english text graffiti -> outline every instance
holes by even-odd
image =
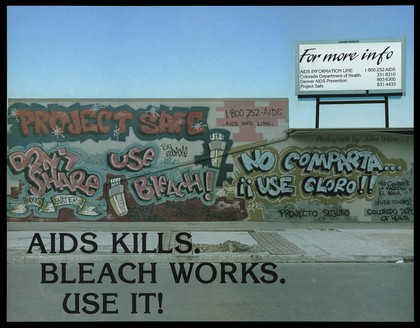
[[[8,131],[12,137],[10,145],[13,145],[13,141],[19,141],[18,145],[34,142],[43,142],[56,140],[63,141],[84,141],[90,139],[95,141],[111,139],[124,142],[131,128],[136,136],[152,140],[167,137],[178,139],[184,138],[189,140],[204,135],[207,129],[207,121],[208,107],[194,107],[190,108],[159,106],[149,105],[145,109],[141,108],[136,110],[126,105],[115,108],[109,106],[94,104],[81,106],[77,103],[69,107],[54,104],[48,105],[48,108],[38,104],[16,104],[10,109],[12,113],[8,116],[9,124]]]
[[[29,148],[25,151],[14,151],[8,155],[8,165],[15,174],[23,172],[31,186],[28,190],[31,195],[40,196],[51,190],[58,191],[66,190],[70,192],[78,192],[87,196],[93,196],[99,188],[100,184],[99,177],[95,174],[90,174],[84,169],[73,169],[79,158],[76,154],[70,152],[65,148],[60,148],[49,155],[41,148],[37,146]]]
[[[204,126],[199,123],[204,121],[204,112],[176,112],[172,114],[163,110],[159,116],[154,113],[144,113],[139,116],[139,130],[146,135],[153,136],[163,134],[174,135],[181,135],[184,127],[185,130],[185,134],[192,136],[204,133]]]
[[[18,113],[20,121],[20,125],[22,136],[26,137],[30,134],[31,130],[34,135],[43,135],[47,136],[58,129],[64,134],[75,135],[85,134],[89,133],[106,134],[110,132],[111,126],[117,125],[121,134],[125,134],[127,129],[127,122],[133,118],[133,114],[127,111],[114,112],[109,110],[105,110],[95,111],[90,109],[84,110],[75,110],[68,112],[53,110],[49,111],[41,110],[27,110],[21,109]]]
[[[212,194],[213,182],[215,178],[215,171],[207,171],[202,175],[198,172],[191,173],[189,172],[184,172],[181,176],[180,182],[162,175],[150,175],[137,177],[134,181],[132,185],[133,190],[135,190],[137,197],[142,201],[150,202],[151,200],[160,201],[163,199],[176,199],[181,200],[196,197],[196,195],[203,194],[202,198],[204,202],[209,203],[215,202]]]
[[[151,167],[152,161],[156,159],[157,154],[155,149],[153,148],[142,149],[135,146],[126,153],[121,156],[114,152],[111,152],[108,156],[108,163],[109,167],[115,170],[126,170],[130,172],[136,172],[141,170],[145,167]]]

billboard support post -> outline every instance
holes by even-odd
[[[321,101],[321,97],[320,96],[316,96],[316,118],[315,127],[319,129],[319,127],[320,105],[324,105],[345,104],[384,104],[385,116],[385,127],[388,128],[389,126],[389,114],[388,95],[383,95],[384,99],[382,100],[349,100],[327,101]],[[368,92],[366,94],[368,97]]]
[[[389,112],[388,107],[389,109],[388,102],[388,97],[387,95],[385,96],[384,97],[385,105],[384,103],[385,109],[385,127],[388,128],[389,126]]]

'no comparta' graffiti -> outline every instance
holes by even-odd
[[[292,147],[280,152],[269,148],[265,149],[255,149],[248,153],[243,153],[236,158],[245,176],[240,178],[238,184],[238,194],[250,199],[257,195],[261,197],[267,197],[273,200],[280,197],[299,195],[304,198],[322,196],[330,197],[335,196],[351,199],[355,197],[364,198],[372,194],[376,186],[376,180],[379,175],[398,175],[405,168],[405,163],[400,160],[390,160],[384,157],[378,150],[371,147],[367,148],[351,147],[347,149],[319,149],[313,148],[303,149]]]

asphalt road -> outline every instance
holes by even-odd
[[[185,263],[185,277],[189,275],[189,282],[184,282],[179,275],[180,264],[146,263],[142,266],[135,262],[105,264],[101,263],[80,265],[76,262],[52,265],[37,263],[12,263],[7,265],[7,321],[300,321],[414,321],[414,263],[258,263]]]

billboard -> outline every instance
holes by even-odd
[[[300,97],[308,97],[320,95],[366,95],[373,94],[377,95],[390,94],[401,95],[405,93],[405,39],[388,39],[386,40],[358,40],[330,42],[326,41],[316,42],[298,42],[296,56],[296,77],[295,81],[296,95]]]

